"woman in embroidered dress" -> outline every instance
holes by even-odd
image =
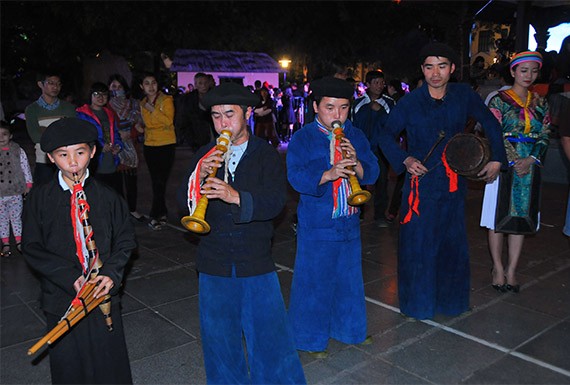
[[[156,76],[152,74],[145,74],[140,85],[145,95],[140,103],[144,126],[144,144],[143,151],[150,175],[152,184],[153,196],[149,226],[153,230],[160,230],[167,222],[167,211],[165,197],[167,181],[174,162],[176,139],[174,124],[174,105],[172,96],[165,95],[159,89]]]
[[[113,109],[119,118],[119,134],[124,145],[123,150],[119,153],[120,163],[117,169],[121,176],[124,193],[128,203],[130,214],[139,221],[145,219],[142,215],[136,211],[137,201],[137,177],[138,159],[136,141],[138,134],[144,132],[140,108],[139,101],[130,96],[130,88],[125,78],[119,74],[112,74],[108,80],[108,84],[111,95],[109,102],[109,106]]]
[[[494,182],[486,185],[481,221],[481,226],[489,228],[488,240],[490,252],[493,260],[492,287],[499,292],[511,291],[517,293],[520,287],[515,275],[525,235],[534,233],[538,230],[539,220],[538,210],[540,182],[540,169],[549,141],[549,129],[550,119],[545,99],[528,90],[537,78],[542,64],[542,57],[539,52],[527,51],[516,54],[510,61],[510,72],[515,81],[511,89],[500,91],[489,103],[489,108],[501,123],[506,151],[509,162],[509,171],[501,173],[500,177]],[[503,267],[502,254],[504,233],[508,233],[508,262],[506,268]],[[507,206],[508,210],[501,210],[501,206]],[[526,223],[532,227],[524,229]],[[500,223],[508,223],[499,227]]]

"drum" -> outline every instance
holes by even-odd
[[[450,168],[459,175],[467,177],[470,179],[478,179],[477,175],[488,162],[490,158],[490,148],[487,139],[470,133],[460,133],[453,136],[448,143],[445,150],[445,154],[446,160]]]

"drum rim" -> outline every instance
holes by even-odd
[[[458,133],[451,138],[448,142],[446,146],[445,152],[445,156],[447,163],[451,169],[459,175],[470,177],[476,176],[481,170],[488,162],[490,158],[490,148],[487,139],[472,133]],[[469,169],[464,169],[457,167],[457,164],[453,165],[455,159],[452,158],[456,155],[452,155],[451,163],[448,154],[448,147],[451,143],[453,147],[461,140],[467,138],[474,138],[480,146],[482,157],[480,158],[478,163]]]

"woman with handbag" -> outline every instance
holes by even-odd
[[[498,179],[486,185],[481,221],[481,226],[489,228],[488,240],[490,252],[493,260],[492,279],[492,287],[499,292],[513,291],[518,294],[520,287],[515,275],[522,249],[525,234],[535,234],[539,227],[540,169],[548,146],[550,118],[546,99],[528,90],[537,78],[542,64],[542,57],[540,53],[531,51],[517,53],[510,61],[510,74],[514,79],[513,88],[501,91],[489,101],[489,108],[501,124],[509,166],[508,170],[501,173]],[[503,241],[507,232],[508,260],[506,268],[502,264]]]
[[[139,134],[144,132],[142,119],[139,102],[138,100],[131,97],[130,92],[130,88],[125,78],[119,74],[112,74],[108,80],[108,84],[111,95],[109,102],[109,106],[115,111],[119,119],[119,133],[124,146],[122,151],[119,154],[120,163],[117,167],[117,171],[121,177],[121,185],[123,193],[128,203],[130,213],[132,217],[139,221],[144,220],[144,216],[137,211],[137,184],[138,180],[137,175],[138,162],[137,145],[137,138]]]

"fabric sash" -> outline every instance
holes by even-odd
[[[332,182],[333,205],[332,218],[346,217],[358,213],[358,208],[348,205],[348,198],[351,193],[351,189],[350,184],[346,178],[339,178]],[[331,166],[337,163],[342,159],[342,152],[339,150],[341,141],[336,139],[334,134],[330,131],[317,119],[317,125],[320,131],[328,137],[330,145],[329,148],[330,153],[329,157]]]
[[[88,203],[81,183],[78,183],[73,186],[73,191],[70,198],[71,208],[70,212],[73,229],[74,239],[76,247],[76,254],[82,267],[83,273],[83,277],[87,280],[92,268],[99,257],[98,252],[92,259],[92,261],[89,260],[89,253],[86,246],[92,236],[92,232],[86,236],[85,235],[81,218],[83,218],[85,213],[89,212],[90,208]],[[82,305],[78,297],[82,291],[80,289],[71,304],[74,308]]]
[[[524,130],[524,134],[530,133],[531,127],[531,120],[530,116],[531,112],[529,108],[532,98],[532,93],[528,90],[527,93],[526,102],[523,102],[519,96],[513,89],[504,90],[504,94],[510,98],[515,104],[522,108],[522,113],[524,116],[525,126]]]
[[[84,276],[88,275],[89,267],[88,252],[86,246],[86,241],[81,219],[85,212],[89,212],[89,206],[86,200],[82,185],[79,183],[74,185],[70,200],[71,208],[71,218],[73,229],[74,239],[76,247],[76,254],[82,267]],[[80,209],[82,205],[84,209]]]

